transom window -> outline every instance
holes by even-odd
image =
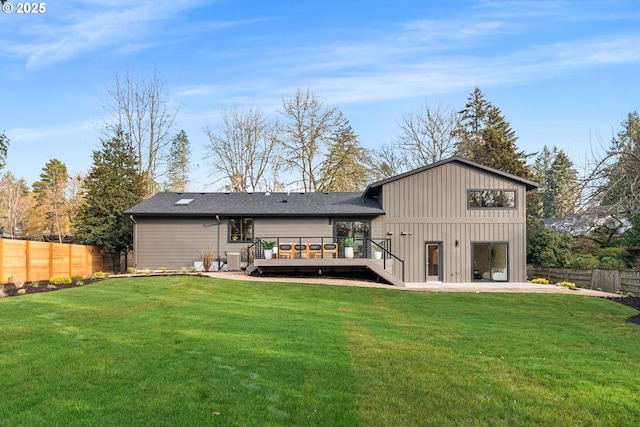
[[[232,242],[253,242],[253,218],[229,218],[229,240]]]
[[[516,208],[516,190],[470,190],[468,193],[468,206],[471,208]]]

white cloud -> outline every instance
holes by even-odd
[[[14,26],[12,31],[18,35],[13,42],[5,45],[5,50],[11,54],[25,59],[27,69],[32,70],[70,59],[88,52],[93,52],[103,49],[111,49],[131,53],[159,43],[168,42],[156,37],[167,26],[167,22],[177,17],[182,12],[197,6],[198,1],[179,1],[162,0],[150,2],[89,1],[64,2],[55,12],[55,18],[47,19],[39,19],[29,26]],[[54,13],[51,9],[47,18]],[[153,36],[154,42],[148,41]]]

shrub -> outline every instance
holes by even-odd
[[[576,287],[575,283],[564,281],[557,283],[557,286],[565,287],[569,289],[575,290],[576,288]]]
[[[50,284],[53,285],[64,285],[71,284],[71,278],[68,276],[52,276],[49,280]]]
[[[568,267],[583,269],[594,268],[599,265],[599,260],[594,256],[590,254],[579,254],[572,258],[568,264]]]
[[[186,267],[184,267],[181,269],[181,273],[184,275],[186,275],[188,271]]]
[[[81,281],[85,278],[81,275],[74,275],[70,278],[75,282]]]
[[[30,287],[38,288],[40,284],[38,281],[34,281],[29,284]]]
[[[24,286],[25,282],[21,280],[16,280],[14,284],[17,290],[18,289],[22,289]]]
[[[26,290],[27,289],[22,288],[18,289],[17,293],[18,295],[22,295],[26,294]]]
[[[549,280],[548,280],[545,278],[534,278],[531,282],[535,284],[545,284],[545,285],[549,284]]]
[[[51,290],[56,289],[58,288],[54,285],[52,283],[51,285],[50,283],[47,287],[49,289],[53,289]]]
[[[110,273],[106,272],[98,271],[94,273],[93,273],[92,277],[95,278],[105,278],[109,277]]]
[[[128,268],[127,269],[127,273],[130,274],[137,274],[137,269],[134,267],[130,267]]]
[[[78,286],[82,286],[84,285],[84,281],[80,280],[78,280],[74,283]]]
[[[160,271],[163,273],[166,273],[167,272],[167,268],[165,267],[161,267]]]
[[[599,266],[604,268],[613,269],[622,269],[626,267],[626,265],[624,261],[620,259],[612,257],[607,256],[600,258]]]
[[[547,229],[542,221],[538,221],[527,235],[527,262],[539,266],[563,266],[567,263],[571,242],[571,237],[566,234]]]
[[[202,262],[204,271],[209,271],[214,259],[214,255],[210,248],[208,248],[207,251],[202,252],[200,255],[200,259]],[[263,240],[263,247],[265,242]],[[275,242],[272,243],[275,245]]]

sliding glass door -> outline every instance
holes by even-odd
[[[367,247],[365,243],[370,236],[370,221],[364,220],[337,220],[335,223],[335,236],[340,243],[341,251],[344,251],[344,247],[343,243],[345,238],[350,237],[354,238],[354,256],[357,258],[368,256],[365,251]]]
[[[499,242],[491,242],[487,243],[472,243],[473,279],[477,281],[508,281],[508,244]]]

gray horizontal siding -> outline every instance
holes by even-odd
[[[209,248],[214,252],[217,247],[217,234],[218,224],[215,219],[197,218],[184,219],[176,218],[154,218],[150,219],[136,219],[137,224],[135,228],[135,249],[134,262],[138,269],[158,269],[162,268],[173,269],[189,268],[193,266],[193,262],[200,258],[200,254]],[[223,230],[226,234],[226,224],[222,224]]]

